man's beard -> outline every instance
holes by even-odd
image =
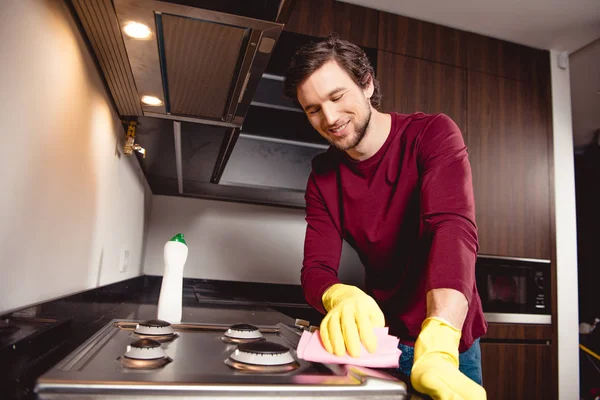
[[[362,121],[357,121],[355,128],[353,133],[349,134],[350,138],[350,142],[348,143],[339,142],[329,138],[329,142],[337,149],[341,151],[347,151],[356,147],[362,141],[365,136],[369,126],[372,113],[370,107],[367,107],[368,114],[366,116]]]

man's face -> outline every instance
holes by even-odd
[[[311,75],[307,79],[297,86],[297,97],[313,127],[327,140],[334,146],[342,151],[346,151],[357,146],[365,135],[371,116],[371,111],[369,99],[373,93],[373,86],[371,82],[365,89],[360,88],[344,70],[334,61],[329,61]]]

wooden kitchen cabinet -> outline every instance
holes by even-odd
[[[461,31],[380,11],[379,28],[377,77],[381,84],[383,111],[441,113],[449,115],[461,129],[467,144],[472,168],[479,233],[480,254],[517,257],[551,259],[551,140],[549,92],[549,62],[548,52]]]
[[[521,324],[489,323],[487,333],[481,339],[481,345],[483,377],[483,384],[486,389],[488,400],[525,399],[531,400],[540,399],[546,400],[555,398],[556,386],[552,378],[552,370],[554,365],[552,357],[552,345],[553,330],[551,325],[535,324]]]
[[[386,112],[411,113],[418,111],[426,113],[444,113],[451,117],[461,129],[463,135],[467,135],[467,77],[466,70],[446,65],[383,51],[379,51],[376,75],[381,85],[382,99],[382,111]]]
[[[334,32],[338,34],[341,38],[363,47],[377,48],[379,12],[376,10],[342,2],[330,0],[297,0],[284,30],[311,36],[322,37]]]
[[[551,205],[550,168],[551,142],[549,127],[549,105],[543,89],[535,85],[472,71],[468,71],[468,101],[467,142],[472,169],[480,250],[481,254],[517,257],[551,259]]]
[[[476,71],[507,78],[530,84],[535,87],[545,87],[549,81],[549,58],[548,51],[541,50],[493,38],[466,32],[465,37],[467,60],[467,68],[471,71]]]
[[[484,336],[485,340],[503,341],[520,341],[527,340],[539,342],[543,342],[552,340],[553,334],[553,330],[552,325],[544,324],[525,324],[503,323],[488,323],[488,329],[486,335]]]
[[[485,343],[481,342],[483,385],[487,392],[487,400],[532,400],[539,399],[548,400],[556,398],[555,385],[552,379],[552,352],[550,344],[494,343]]]
[[[378,49],[455,66],[466,67],[466,33],[456,29],[386,12],[379,12]]]
[[[333,0],[296,0],[295,4],[288,21],[283,30],[306,35],[320,37],[328,35],[331,31],[333,27],[332,21],[333,9]]]
[[[341,36],[339,37],[349,41],[360,46],[377,49],[379,15],[379,11],[364,7],[338,1],[334,1],[333,8],[333,30]]]

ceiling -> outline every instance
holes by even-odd
[[[347,2],[443,25],[537,48],[573,52],[600,37],[600,0],[470,0],[421,0],[417,1],[401,0],[342,0]]]

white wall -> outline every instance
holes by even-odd
[[[118,141],[124,133],[118,116],[111,107],[99,75],[65,4],[56,0],[4,0],[0,14],[0,143],[0,256],[0,312],[136,276],[141,273],[145,201],[151,198],[141,176],[137,160],[122,155],[117,148]],[[124,273],[118,272],[120,254],[126,249],[130,251],[129,269]]]
[[[164,266],[163,257],[163,246],[175,233],[184,233],[189,249],[188,259],[184,271],[184,277],[223,280],[291,284],[300,284],[300,270],[302,265],[304,238],[306,226],[304,210],[280,208],[210,200],[162,196],[154,196],[145,256],[144,273],[150,275],[162,275]],[[357,285],[363,288],[363,267],[354,250],[345,244],[342,254],[339,276],[343,282]]]
[[[577,244],[573,140],[569,70],[559,68],[557,64],[558,51],[550,50],[552,93],[555,196],[557,284],[558,352],[559,400],[579,399],[579,358],[578,301]]]

